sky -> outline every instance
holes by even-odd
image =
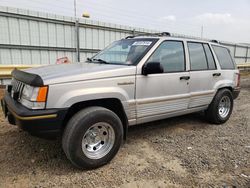
[[[76,0],[77,8],[77,17],[81,17],[84,12],[90,13],[90,19],[135,27],[137,27],[182,34],[211,39],[240,43],[250,43],[250,0],[195,0]],[[0,0],[0,5],[33,10],[58,14],[68,16],[74,16],[74,0]]]

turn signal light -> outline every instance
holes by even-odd
[[[46,102],[47,95],[48,89],[48,87],[46,86],[44,87],[40,87],[38,93],[37,98],[37,102]]]
[[[237,85],[236,83],[237,87],[240,87],[240,73],[238,73],[237,76]]]

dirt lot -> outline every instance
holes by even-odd
[[[242,85],[243,88],[239,97],[235,102],[234,110],[230,119],[226,124],[217,126],[206,123],[200,114],[189,115],[156,122],[144,125],[130,127],[127,142],[123,145],[118,154],[109,164],[96,170],[88,171],[80,171],[73,168],[66,158],[61,148],[60,140],[56,141],[48,141],[33,137],[15,127],[8,124],[1,114],[0,119],[0,187],[71,187],[69,186],[78,187],[250,187],[250,78],[242,78]]]

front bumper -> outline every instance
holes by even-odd
[[[32,110],[25,107],[23,105],[11,98],[10,94],[6,92],[5,96],[4,97],[1,101],[2,108],[4,113],[5,117],[8,117],[8,120],[10,124],[17,125],[23,130],[28,132],[32,135],[45,138],[54,138],[60,135],[61,132],[64,119],[67,112],[67,109],[58,109],[36,110]]]

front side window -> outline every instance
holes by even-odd
[[[219,62],[221,69],[235,69],[235,66],[232,58],[230,54],[228,49],[224,47],[216,46],[212,45],[214,46],[212,46]]]
[[[203,44],[201,43],[192,42],[188,42],[188,46],[190,61],[191,70],[207,70],[208,68],[206,57],[206,55],[204,51]]]
[[[176,72],[185,71],[185,58],[184,51],[183,42],[179,41],[164,41],[164,42],[160,44],[160,45],[152,55],[149,59],[148,62],[160,62],[164,69],[164,72]]]
[[[147,52],[155,43],[158,39],[153,39],[147,38],[142,39],[137,38],[139,39],[124,39],[117,41],[116,41],[93,57],[91,58],[94,63],[97,59],[100,62],[104,62],[108,64],[113,64],[132,65],[136,65]]]

